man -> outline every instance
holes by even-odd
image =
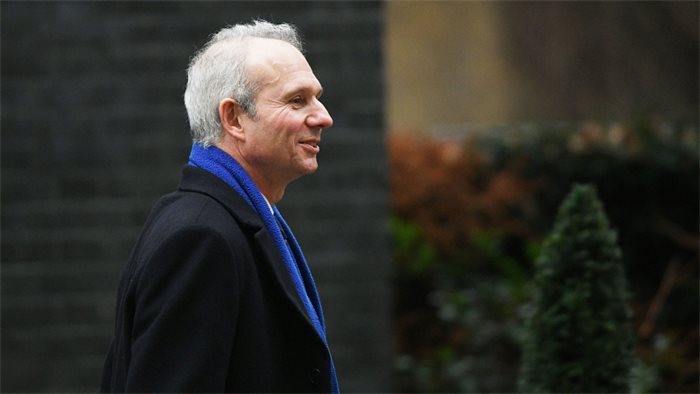
[[[101,391],[156,392],[338,392],[338,387],[332,358],[326,341],[323,315],[314,283],[300,247],[275,205],[283,196],[287,185],[297,178],[317,170],[317,157],[322,131],[332,126],[333,120],[319,99],[323,89],[301,52],[301,43],[293,26],[258,21],[248,25],[237,25],[221,30],[191,59],[185,99],[194,145],[177,191],[160,199],[149,216],[121,280],[117,300],[115,334],[104,368]]]

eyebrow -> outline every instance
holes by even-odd
[[[285,93],[285,96],[291,96],[299,92],[311,92],[316,91],[316,88],[311,86],[303,85],[295,85]],[[318,92],[316,95],[317,98],[319,98],[323,95],[324,91],[323,86],[319,84]]]

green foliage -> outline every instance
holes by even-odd
[[[536,260],[534,313],[529,321],[525,344],[521,389],[525,392],[628,392],[634,342],[627,303],[629,298],[620,249],[617,245],[615,232],[611,229],[593,187],[586,185],[576,185],[561,206],[552,232],[545,242],[541,256]]]
[[[435,250],[422,236],[420,228],[416,225],[395,216],[390,219],[390,226],[394,240],[394,248],[396,252],[396,258],[405,269],[400,272],[410,275],[421,275],[432,269],[435,262]]]
[[[397,313],[396,325],[401,333],[397,339],[397,357],[395,366],[401,392],[508,392],[513,390],[519,354],[519,339],[522,335],[522,322],[520,306],[530,296],[530,277],[513,258],[513,253],[506,246],[508,238],[499,232],[481,231],[472,233],[474,247],[466,254],[456,253],[450,256],[443,256],[430,247],[422,231],[414,224],[395,218],[392,222],[396,260],[401,268],[397,270],[395,306]],[[491,267],[489,271],[465,273],[470,268],[464,261],[472,261],[476,266]]]
[[[622,251],[625,270],[633,298],[629,299],[639,337],[635,351],[637,362],[630,377],[631,392],[697,392],[700,362],[698,356],[698,234],[700,227],[698,207],[700,166],[697,125],[679,125],[643,117],[633,122],[542,125],[514,125],[470,131],[464,143],[422,135],[414,139],[391,135],[393,232],[395,241],[394,320],[396,344],[396,392],[516,392],[526,320],[529,313],[535,259],[542,254],[544,239],[554,222],[558,207],[574,183],[593,183],[619,236],[617,242]]]

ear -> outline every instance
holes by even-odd
[[[243,140],[245,139],[245,135],[243,129],[240,119],[243,112],[242,108],[238,105],[234,99],[226,98],[221,100],[218,107],[218,112],[222,130],[225,133],[236,139]]]

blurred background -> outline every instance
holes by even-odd
[[[325,90],[324,101],[336,123],[325,135],[320,171],[291,185],[281,206],[306,251],[323,299],[341,384],[345,392],[515,392],[520,362],[523,325],[532,295],[533,265],[561,201],[573,182],[595,183],[622,249],[632,297],[636,357],[632,380],[634,392],[698,392],[698,376],[698,2],[444,2],[436,1],[230,2],[2,2],[2,253],[1,390],[9,392],[95,392],[112,330],[115,293],[119,275],[152,203],[175,187],[190,146],[183,96],[188,58],[219,28],[257,18],[296,24],[305,38],[306,54]]]
[[[527,338],[525,323],[532,310],[534,263],[553,224],[558,205],[576,181],[595,184],[611,224],[617,231],[632,298],[635,358],[631,366],[630,392],[696,392],[700,389],[698,377],[698,217],[698,2],[522,2],[386,2],[386,114],[391,171],[391,227],[394,238],[394,292],[395,389],[406,392],[515,392],[521,366],[522,344]]]

